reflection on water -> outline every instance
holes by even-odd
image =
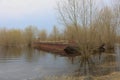
[[[116,56],[117,68],[119,72],[120,70],[120,45],[119,44],[115,45],[117,46],[116,49]]]
[[[43,76],[52,75],[60,75],[67,74],[71,73],[76,72],[77,69],[79,75],[88,75],[88,74],[96,76],[106,75],[114,71],[116,71],[120,70],[120,48],[119,46],[115,48],[115,53],[104,53],[101,55],[95,54],[97,55],[92,55],[88,57],[83,56],[71,57],[66,57],[60,56],[56,54],[53,54],[39,50],[34,49],[30,48],[0,48],[0,80],[21,80],[37,78],[42,78]]]
[[[80,65],[78,73],[79,71],[80,73],[80,75],[85,75],[86,76],[87,75],[100,76],[109,74],[115,71],[120,71],[120,46],[117,45],[115,48],[115,53],[102,53],[100,56],[99,54],[93,55],[81,55],[79,59],[80,59]]]
[[[77,67],[77,64],[73,64],[71,63],[71,59],[70,59],[66,57],[60,57],[62,56],[52,54],[38,50],[37,50],[30,48],[22,48],[24,49],[18,48],[0,48],[0,80],[20,80],[36,78],[40,78],[44,76],[51,75],[59,75],[64,74],[71,73],[75,71]],[[76,63],[78,62],[73,62]]]

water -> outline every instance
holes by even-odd
[[[0,80],[22,80],[38,78],[42,78],[43,76],[52,75],[61,75],[67,73],[65,74],[73,72],[76,68],[76,65],[71,62],[71,59],[70,59],[66,57],[62,57],[58,55],[51,54],[46,52],[36,50],[28,48],[24,49],[16,48],[0,48]]]
[[[115,53],[103,53],[100,59],[99,55],[95,55],[90,57],[89,62],[88,61],[84,63],[82,64],[84,65],[80,65],[80,63],[82,59],[82,57],[65,57],[46,52],[43,51],[30,48],[22,48],[24,49],[18,48],[0,48],[0,80],[31,80],[39,78],[43,78],[44,76],[53,75],[62,75],[66,74],[75,73],[77,70],[78,72],[78,74],[83,75],[85,68],[87,73],[88,71],[90,75],[99,76],[106,75],[115,71],[119,71],[120,69],[120,48],[119,46],[115,49]]]
[[[119,72],[120,70],[120,45],[118,44],[117,43],[115,50],[116,48],[115,52],[116,50],[116,56],[117,68]]]

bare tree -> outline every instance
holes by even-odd
[[[96,7],[96,4],[94,0],[63,0],[59,2],[58,5],[58,11],[60,19],[61,22],[67,27],[69,27],[71,25],[77,29],[72,33],[76,35],[73,36],[76,37],[76,41],[80,44],[79,45],[83,44],[81,45],[86,45],[87,47],[88,42],[87,38],[88,38],[87,28],[89,28],[92,24],[92,22],[94,19]],[[80,30],[81,28],[82,27],[85,29]],[[80,34],[82,32],[85,34]],[[83,48],[83,46],[80,47]]]
[[[120,29],[120,1],[118,0],[113,0],[114,4],[113,2],[113,6],[114,18],[115,16],[114,22],[115,24],[113,25],[117,26],[117,31],[118,33]],[[120,33],[119,33],[119,34],[120,34]]]
[[[74,37],[76,36],[77,43],[78,42],[81,46],[81,44],[85,46],[86,47],[90,46],[87,44],[91,44],[100,43],[95,45],[98,45],[104,42],[106,43],[113,44],[115,40],[114,41],[116,33],[115,31],[116,29],[114,26],[116,25],[113,25],[114,18],[112,10],[107,6],[99,8],[100,7],[96,5],[96,1],[94,0],[62,0],[58,5],[58,11],[60,16],[58,17],[60,17],[60,21],[63,22],[66,27],[69,27],[71,25],[77,29],[75,31],[71,31],[71,33],[75,34]],[[119,17],[118,19],[119,11],[119,4],[117,4],[116,17],[118,21],[117,22],[116,20],[117,24],[119,24]],[[104,34],[108,36],[107,37],[103,36],[102,33],[106,33]],[[111,38],[112,37],[113,41],[107,40]],[[80,47],[83,48],[83,47],[84,46]],[[115,36],[111,36],[112,35],[113,35]],[[95,34],[92,34],[93,33]],[[108,39],[105,39],[106,38]]]
[[[67,26],[71,24],[75,26],[76,28],[78,25],[86,27],[84,26],[86,26],[92,22],[93,15],[96,13],[94,13],[96,9],[95,5],[96,7],[96,4],[94,0],[61,0],[58,4],[58,9],[57,7],[58,11],[60,20],[65,26]]]

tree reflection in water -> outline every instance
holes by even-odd
[[[113,53],[108,53],[104,52],[103,54],[103,52],[101,53],[97,52],[93,54],[82,54],[79,56],[74,57],[76,56],[67,56],[69,57],[65,60],[69,60],[67,61],[72,63],[70,64],[76,64],[74,65],[79,64],[76,66],[79,66],[79,69],[77,71],[78,75],[91,76],[100,76],[107,75],[117,70],[117,66],[119,61],[117,57],[117,61],[116,63],[116,56],[119,54],[116,54],[112,52]],[[118,53],[120,52],[118,51],[117,51]],[[119,48],[118,49],[119,51]],[[56,56],[55,57],[56,59]]]
[[[80,65],[78,73],[79,71],[79,75],[83,75],[88,76],[92,75],[93,76],[101,76],[106,75],[113,72],[117,70],[118,72],[117,68],[118,70],[118,66],[120,61],[118,61],[116,62],[116,54],[114,53],[104,53],[100,55],[99,54],[93,55],[85,54],[80,56],[80,63],[79,61]],[[99,58],[100,57],[102,58]]]

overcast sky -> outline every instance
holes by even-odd
[[[55,10],[56,0],[0,0],[0,27],[15,28],[23,28],[29,25],[33,25],[38,27],[41,28],[50,28],[54,25],[57,24],[55,13]]]
[[[58,25],[58,23],[56,19],[56,10],[55,12],[56,2],[58,0],[0,0],[0,27],[15,28],[23,28],[29,25],[33,25],[38,27],[44,29],[52,28],[52,26],[57,25]],[[106,1],[110,1],[108,0],[103,0]],[[98,0],[100,1],[102,0]]]

